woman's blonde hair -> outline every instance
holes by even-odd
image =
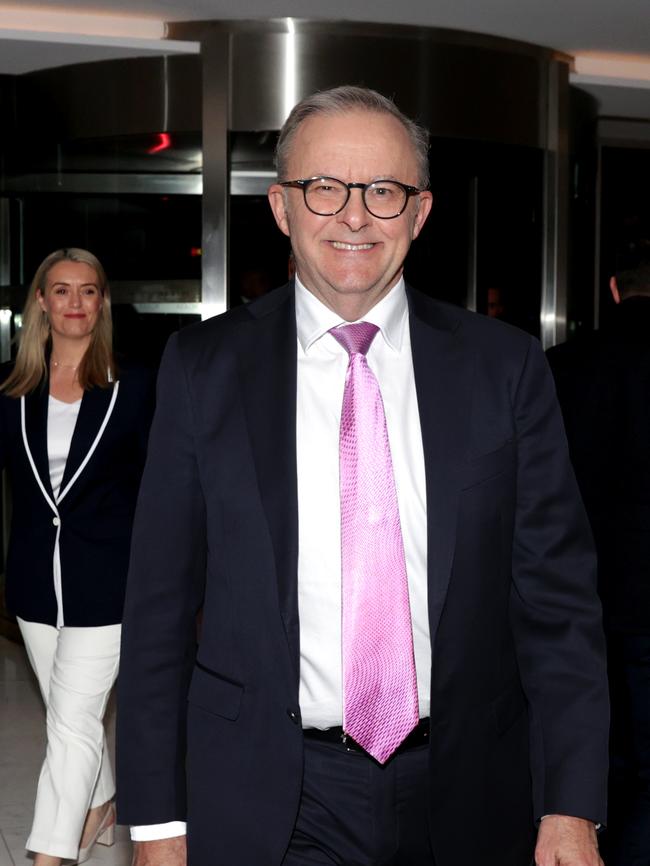
[[[47,316],[40,306],[37,293],[44,295],[49,271],[59,262],[68,261],[86,264],[95,271],[99,290],[103,300],[88,348],[78,369],[78,382],[84,390],[94,387],[107,387],[116,377],[117,372],[112,349],[112,319],[109,287],[104,269],[99,261],[91,252],[78,248],[67,248],[53,252],[45,258],[38,268],[30,286],[23,312],[22,327],[14,369],[0,388],[10,397],[21,397],[35,390],[48,376],[47,358],[51,348],[51,327]]]

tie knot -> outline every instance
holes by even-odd
[[[360,322],[358,323],[350,324],[331,329],[330,332],[334,337],[346,350],[351,357],[354,354],[359,354],[365,355],[368,351],[373,340],[379,329],[377,326],[369,322]]]

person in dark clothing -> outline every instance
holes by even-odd
[[[358,86],[344,86],[305,97],[291,112],[277,142],[278,183],[270,185],[269,200],[278,229],[291,240],[296,272],[289,284],[170,338],[161,369],[156,413],[136,516],[128,583],[117,719],[118,814],[136,842],[133,866],[379,866],[524,866],[534,860],[540,866],[601,866],[594,824],[605,821],[609,713],[604,648],[592,540],[571,467],[550,372],[536,340],[504,323],[442,304],[411,290],[402,277],[403,261],[431,210],[426,135],[385,96]],[[374,342],[343,346],[340,335],[373,331]],[[366,408],[358,413],[344,397],[354,392]],[[196,613],[203,621],[197,647]],[[363,712],[371,724],[355,727]]]
[[[608,327],[549,350],[548,357],[554,375],[567,431],[573,463],[595,537],[599,563],[599,590],[603,604],[607,640],[612,713],[609,823],[603,841],[607,866],[647,866],[650,862],[650,233],[640,232],[635,239],[626,241],[619,250],[616,273],[609,285],[616,307]]]

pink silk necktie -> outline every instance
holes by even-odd
[[[407,577],[396,490],[382,398],[377,380],[367,363],[366,354],[379,328],[371,323],[361,322],[336,328],[329,331],[350,355],[346,374],[340,432],[340,475],[342,574],[342,633],[344,708],[343,730],[383,765],[418,722],[418,698]]]

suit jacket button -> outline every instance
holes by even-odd
[[[52,521],[53,525],[55,526],[59,526],[61,522],[59,517],[54,517]]]
[[[299,724],[300,720],[300,712],[288,707],[287,714],[291,720],[295,724]]]

